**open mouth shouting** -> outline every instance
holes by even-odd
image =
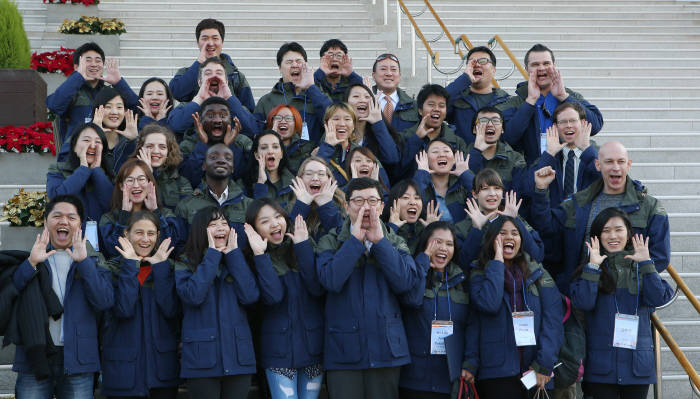
[[[434,256],[432,260],[433,263],[439,266],[443,267],[447,264],[448,260],[448,254],[447,252],[442,250],[438,250],[438,251]]]
[[[487,143],[492,143],[496,141],[496,129],[493,125],[489,124],[488,124],[485,129],[484,134],[485,132],[485,139]]]
[[[275,155],[274,154],[270,154],[265,157],[265,165],[268,170],[276,169],[278,164],[278,162]]]
[[[441,120],[443,115],[441,111],[437,110],[431,112],[428,121],[430,122],[428,126],[435,127],[439,127],[442,121]]]
[[[438,169],[442,170],[447,168],[449,163],[447,158],[445,157],[440,157],[439,159],[438,157],[436,164],[437,162]]]
[[[369,114],[369,104],[366,102],[361,102],[356,105],[356,109],[357,111],[358,117],[363,118],[368,116]]]
[[[309,185],[308,189],[311,194],[317,194],[321,192],[322,186],[320,182],[311,182]]]
[[[206,45],[205,51],[206,51],[207,58],[214,57],[216,56],[216,52],[217,48],[215,45]]]
[[[372,169],[371,165],[364,164],[360,166],[357,169],[359,177],[369,177],[371,174],[373,167]]]
[[[618,172],[609,172],[608,177],[608,179],[610,186],[617,187],[621,186],[623,183],[623,178],[622,173]]]
[[[151,99],[148,104],[152,112],[152,113],[156,113],[160,110],[161,104],[162,106],[163,101],[158,99]]]
[[[284,235],[281,228],[278,227],[274,228],[270,231],[270,238],[273,243],[279,243],[283,241]]]
[[[516,248],[514,240],[510,239],[506,239],[503,243],[503,254],[504,258],[508,259],[512,259],[516,254]]]
[[[480,68],[474,68],[472,73],[475,79],[480,79],[482,76],[483,78],[483,70]]]
[[[407,220],[407,221],[411,222],[415,222],[418,219],[419,215],[419,208],[415,205],[409,205],[406,210]]]
[[[88,148],[86,152],[86,159],[89,164],[95,161],[97,153],[97,149],[93,147],[94,148]]]
[[[575,139],[576,129],[570,127],[566,127],[562,132],[563,137],[565,141],[565,142],[569,143],[574,142]]]
[[[62,242],[69,241],[71,236],[70,233],[70,229],[66,227],[59,227],[56,231],[56,236],[58,240]]]
[[[341,140],[345,140],[348,136],[348,131],[346,127],[336,127],[336,134],[337,138]]]
[[[220,79],[214,77],[209,80],[209,89],[212,93],[217,94],[218,94],[222,83]]]
[[[217,231],[213,236],[216,249],[217,248],[225,247],[227,243],[228,239],[228,233],[222,230],[221,231]]]
[[[140,187],[135,187],[130,190],[131,197],[133,202],[140,202],[144,199],[145,194],[144,190]]]
[[[295,83],[299,82],[301,79],[301,68],[297,67],[292,67],[294,68],[290,69],[290,73],[291,81]]]

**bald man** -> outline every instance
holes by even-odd
[[[596,169],[601,173],[601,177],[584,190],[578,192],[555,207],[550,206],[548,187],[556,177],[554,169],[549,166],[537,170],[533,176],[535,188],[531,210],[531,223],[538,232],[547,236],[558,235],[563,255],[560,265],[560,270],[553,270],[560,291],[568,294],[568,288],[573,272],[577,266],[587,263],[588,259],[585,243],[588,239],[591,223],[600,211],[609,207],[616,207],[627,213],[632,223],[634,233],[648,237],[650,254],[656,268],[660,272],[666,268],[670,259],[670,238],[668,217],[660,201],[648,194],[640,182],[629,178],[628,174],[632,164],[625,147],[620,142],[609,142],[600,147],[595,164]]]

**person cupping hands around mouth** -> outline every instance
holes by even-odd
[[[167,123],[167,118],[174,104],[174,98],[168,86],[163,79],[153,77],[146,80],[142,85],[139,94],[139,105],[137,106],[141,119],[139,124],[141,129],[148,124],[157,121],[164,124]]]

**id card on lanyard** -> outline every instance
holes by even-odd
[[[434,318],[431,324],[430,349],[430,355],[446,355],[446,348],[444,338],[453,334],[453,323],[451,319],[451,305],[449,291],[449,284],[446,279],[445,283],[447,296],[449,320],[437,320],[437,305],[439,298],[439,291],[433,290],[435,300],[434,311]]]
[[[526,311],[522,312],[513,312],[512,316],[516,346],[529,346],[536,345],[536,341],[534,329],[534,312],[530,311]]]
[[[638,333],[639,319],[638,315],[632,315],[616,313],[615,318],[613,344],[614,347],[630,349],[636,349]]]
[[[99,251],[98,233],[97,228],[97,223],[92,220],[88,220],[86,223],[85,235],[87,239],[95,250]]]

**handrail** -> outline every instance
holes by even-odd
[[[511,60],[513,64],[520,72],[524,79],[529,79],[529,75],[510,50],[497,33],[493,38],[488,41],[488,45],[492,48],[494,48],[496,42],[501,46]]]
[[[693,293],[675,269],[669,264],[666,269],[666,270],[676,283],[677,285],[682,291],[698,313],[700,314],[700,302]],[[697,387],[700,388],[700,386]]]
[[[674,339],[655,313],[651,313],[651,319],[652,323],[676,358],[681,365],[688,376],[694,387],[700,389],[700,377],[697,372]]]
[[[438,15],[428,0],[424,0],[425,5],[431,12],[433,16],[440,26],[445,34],[447,36],[455,50],[455,54],[459,51],[460,58],[464,59],[464,55],[462,51],[458,48],[454,38],[450,33],[440,17]]]
[[[474,46],[465,34],[461,34],[455,43],[456,46],[458,46],[460,42],[465,44],[465,45],[469,51],[470,50],[475,47]],[[492,85],[496,88],[500,88],[500,86],[495,78],[492,78]]]
[[[422,32],[418,26],[415,20],[411,14],[408,10],[403,0],[397,0],[401,10],[406,15],[413,26],[415,30],[416,34],[421,40],[428,53],[434,64],[439,64],[439,52],[433,51],[428,42],[425,38]]]

